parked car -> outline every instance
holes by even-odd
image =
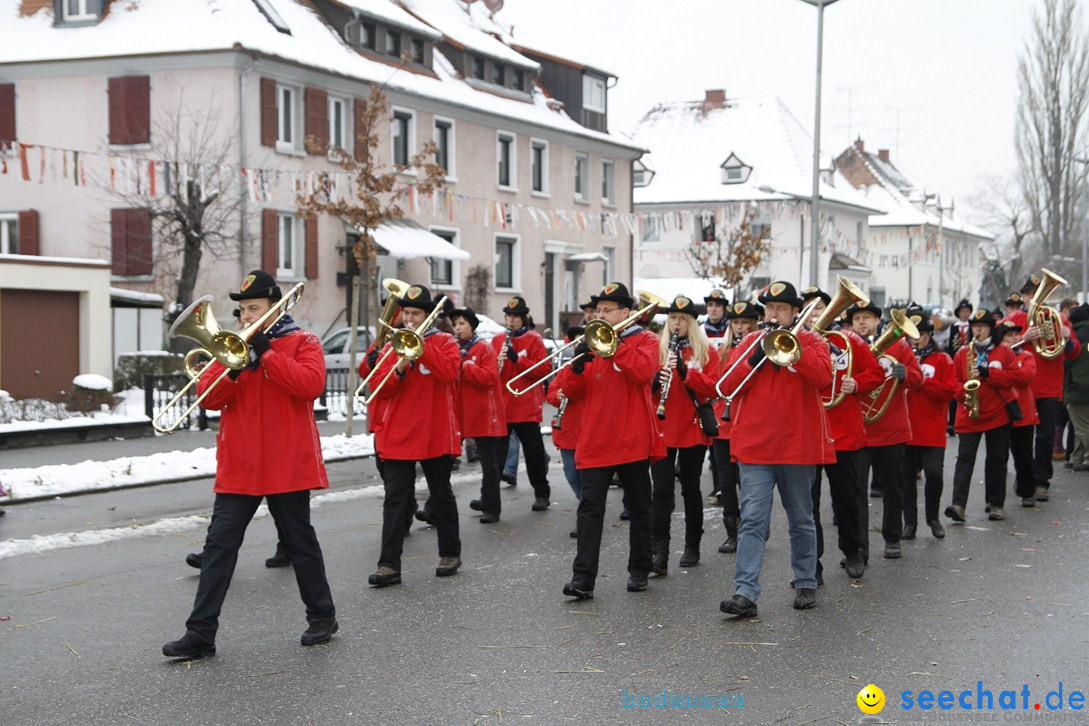
[[[340,368],[348,368],[350,364],[349,334],[352,329],[348,327],[343,327],[329,334],[322,343],[323,350],[327,369]],[[357,329],[356,344],[356,365],[358,365],[366,350],[364,334],[367,329],[360,325]],[[373,340],[374,329],[370,327],[370,335]]]

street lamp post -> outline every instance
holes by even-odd
[[[1075,161],[1082,164],[1084,169],[1083,180],[1083,185],[1086,191],[1086,211],[1082,223],[1082,258],[1081,262],[1082,272],[1082,303],[1089,303],[1089,159],[1083,158],[1075,158]]]
[[[818,12],[816,75],[816,85],[812,187],[812,227],[811,238],[810,285],[819,285],[819,213],[820,141],[821,103],[823,24],[824,8],[839,0],[801,0],[817,8]]]

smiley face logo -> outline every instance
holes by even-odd
[[[872,683],[861,689],[857,695],[856,700],[858,706],[863,713],[870,714],[877,714],[882,710],[885,704],[885,695],[881,689]]]

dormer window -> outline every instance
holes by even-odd
[[[401,51],[401,34],[394,31],[387,31],[386,34],[385,53],[391,56],[400,57]]]
[[[606,111],[606,94],[605,79],[587,74],[583,74],[583,107],[585,110],[604,114]]]
[[[513,69],[513,85],[516,90],[525,91],[525,74],[523,70],[519,69]]]
[[[421,64],[425,63],[425,44],[423,39],[413,37],[410,41],[411,53],[411,58],[413,62]]]
[[[477,56],[473,56],[472,61],[472,78],[479,80],[484,80],[485,76],[485,62],[483,58]]]
[[[504,86],[506,78],[506,67],[498,63],[494,63],[493,68],[492,81],[495,85]]]
[[[731,154],[728,159],[720,165],[722,171],[721,176],[721,184],[739,184],[747,181],[752,170],[752,167],[747,165],[738,158],[735,154]]]
[[[376,24],[363,21],[360,25],[360,46],[367,49],[376,50],[377,35]]]
[[[84,21],[97,19],[96,9],[99,4],[93,0],[63,0],[63,19],[66,21]]]

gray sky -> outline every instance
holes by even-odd
[[[929,191],[955,197],[959,214],[968,211],[967,199],[978,187],[980,174],[1010,172],[1016,165],[1013,145],[1017,62],[1038,0],[841,0],[825,10],[822,146],[826,156],[840,153],[854,136],[862,135],[868,150],[890,148],[893,159]],[[655,101],[701,99],[706,88],[725,88],[730,97],[779,95],[807,129],[813,129],[817,10],[800,0],[507,0],[497,19],[513,24],[515,39],[610,70],[620,79],[609,95],[611,131],[627,131]],[[897,108],[900,128],[897,148]]]

